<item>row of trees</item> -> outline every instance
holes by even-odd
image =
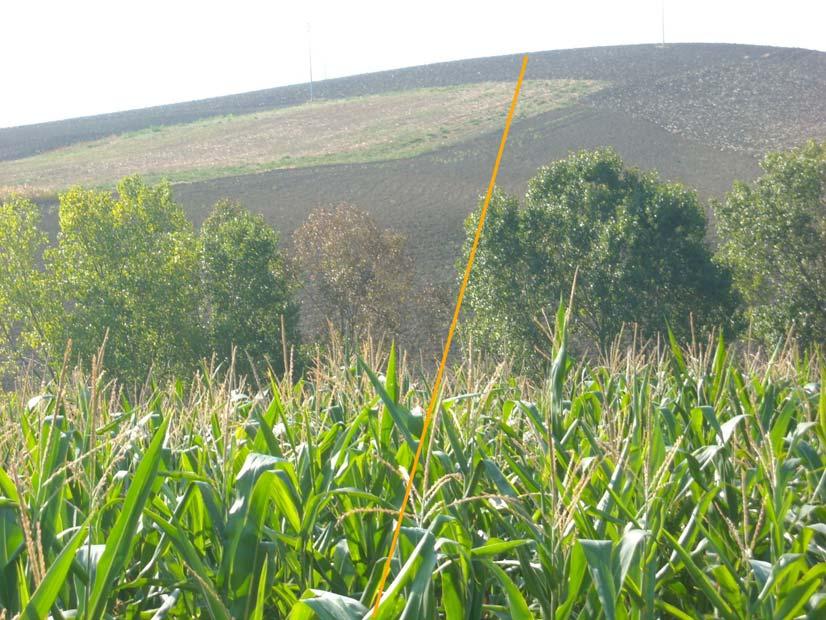
[[[745,327],[769,345],[791,332],[803,346],[826,343],[826,145],[810,143],[800,149],[768,155],[762,163],[764,174],[752,185],[738,182],[724,200],[712,202],[719,241],[716,255],[711,249],[705,216],[695,193],[679,184],[663,182],[654,174],[626,168],[613,149],[577,153],[541,169],[530,182],[524,204],[500,192],[493,196],[467,297],[470,313],[467,328],[483,348],[527,360],[535,357],[536,348],[548,345],[539,319],[569,294],[576,274],[575,329],[588,341],[604,347],[614,340],[624,325],[631,325],[643,335],[652,336],[669,328],[680,338],[715,327],[737,336]],[[465,259],[480,211],[468,217]]]
[[[144,380],[151,367],[157,376],[187,376],[205,358],[227,364],[235,353],[235,368],[244,374],[270,366],[278,372],[302,362],[299,334],[299,305],[303,305],[303,333],[311,340],[324,339],[331,327],[350,341],[369,333],[401,335],[417,321],[408,302],[414,288],[412,263],[401,235],[381,230],[367,214],[347,204],[312,212],[284,252],[277,232],[260,216],[226,200],[217,204],[197,234],[165,182],[151,187],[135,176],[120,182],[115,193],[74,188],[59,197],[59,233],[52,244],[42,230],[38,205],[18,197],[0,204],[0,361],[13,371],[29,361],[60,362],[70,341],[73,361],[91,361],[106,340],[103,362],[109,373],[133,385]]]
[[[7,359],[18,364],[22,355],[33,355],[35,359],[61,358],[70,340],[72,354],[83,360],[91,360],[106,339],[104,363],[111,373],[127,381],[142,381],[151,366],[170,373],[191,372],[196,361],[213,352],[222,360],[230,356],[233,343],[241,343],[251,359],[265,360],[281,347],[282,325],[288,342],[295,342],[297,311],[293,298],[294,285],[278,245],[278,236],[261,218],[227,202],[218,204],[197,236],[179,205],[173,201],[168,183],[150,187],[134,176],[119,183],[116,194],[75,188],[60,196],[59,233],[53,245],[39,227],[39,208],[29,200],[12,199],[0,207],[0,231],[3,236],[0,254],[0,314]]]
[[[277,233],[261,217],[229,202],[218,203],[197,234],[165,183],[150,187],[135,176],[121,181],[115,193],[75,188],[60,196],[58,236],[52,243],[41,229],[37,205],[17,197],[0,204],[0,338],[6,359],[19,366],[23,357],[60,360],[69,340],[76,360],[92,360],[106,336],[104,363],[111,374],[131,383],[143,381],[149,369],[185,377],[204,357],[227,362],[236,346],[240,353],[235,363],[242,372],[268,363],[280,372],[299,343],[299,292],[301,288],[304,338],[319,339],[330,323],[348,341],[372,334],[413,335],[407,343],[422,345],[422,333],[438,344],[448,314],[445,302],[417,284],[403,236],[380,229],[367,214],[346,205],[312,212],[284,252]],[[604,347],[629,323],[648,336],[670,328],[681,338],[694,331],[719,327],[735,335],[747,325],[768,343],[793,330],[803,344],[824,344],[826,330],[826,145],[809,144],[803,148],[766,157],[763,176],[752,185],[738,183],[724,201],[712,203],[720,242],[716,254],[709,248],[706,218],[694,191],[625,166],[611,149],[578,153],[541,169],[531,182],[524,204],[500,191],[494,194],[467,296],[465,330],[483,350],[532,361],[536,348],[547,346],[539,318],[567,296],[576,273],[575,328],[583,339]],[[468,249],[479,211],[468,217]]]

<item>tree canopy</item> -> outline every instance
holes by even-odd
[[[260,215],[254,215],[239,205],[224,201],[217,204],[201,228],[200,236],[204,318],[209,347],[224,362],[230,361],[233,345],[240,351],[236,362],[240,371],[250,370],[249,359],[255,364],[270,363],[276,371],[283,371],[282,343],[291,346],[297,344],[297,307],[293,300],[295,280],[279,247],[279,236]],[[285,330],[282,342],[282,323]]]
[[[47,242],[47,237],[40,227],[40,216],[38,206],[31,201],[18,197],[14,197],[0,204],[0,380],[8,370],[11,375],[15,366],[21,364],[24,352],[38,347],[44,335],[41,319],[41,308],[46,301],[43,283],[43,274],[40,266],[43,251]]]
[[[297,262],[305,278],[305,293],[310,319],[317,325],[309,331],[317,334],[322,330],[317,323],[329,320],[346,339],[352,340],[364,335],[369,331],[375,334],[395,334],[400,328],[411,287],[412,263],[406,251],[406,238],[390,230],[381,230],[369,214],[350,205],[342,204],[335,207],[318,209],[310,213],[306,222],[293,234],[293,245]]]
[[[617,335],[623,325],[633,323],[648,336],[670,327],[680,336],[696,327],[729,325],[734,305],[728,274],[715,263],[705,243],[706,220],[695,193],[678,184],[660,181],[655,174],[625,168],[619,156],[610,148],[589,152],[580,152],[542,168],[530,182],[524,204],[498,190],[493,197],[467,295],[470,316],[467,327],[480,345],[500,353],[508,353],[523,357],[531,355],[535,346],[544,346],[544,337],[537,321],[543,311],[553,312],[562,297],[567,297],[577,272],[574,320],[577,332],[604,347]],[[467,219],[466,255],[479,214],[478,210]]]
[[[134,386],[143,382],[152,368],[155,376],[188,376],[202,359],[215,353],[221,362],[227,362],[237,346],[236,371],[243,373],[253,370],[248,361],[284,370],[283,344],[290,348],[298,342],[295,279],[279,246],[278,234],[260,217],[228,201],[217,204],[197,236],[180,206],[174,202],[169,184],[148,185],[137,176],[121,180],[115,192],[73,188],[59,196],[59,233],[51,246],[40,226],[39,206],[30,201],[15,197],[0,203],[0,373],[20,367],[27,351],[46,362],[60,363],[70,342],[72,359],[87,365],[105,343],[103,365],[109,375]]]
[[[144,380],[149,368],[155,365],[161,373],[188,371],[201,352],[203,341],[199,319],[198,245],[192,226],[173,199],[167,182],[151,187],[137,177],[129,177],[118,183],[116,196],[110,192],[74,188],[61,195],[59,213],[60,230],[56,246],[46,251],[47,285],[60,304],[59,312],[44,312],[48,320],[45,333],[53,354],[58,354],[70,339],[74,355],[85,361],[91,360],[108,335],[104,365],[117,377],[134,382]]]
[[[746,302],[747,312],[755,334],[769,341],[775,341],[792,329],[801,343],[826,343],[826,144],[809,143],[791,151],[768,154],[762,162],[763,174],[752,184],[737,182],[724,200],[714,204],[722,255],[733,271],[736,285]]]

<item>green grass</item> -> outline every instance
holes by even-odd
[[[245,115],[213,117],[186,124],[156,127],[65,147],[19,160],[0,162],[0,195],[14,192],[35,195],[49,195],[74,184],[107,188],[125,175],[140,174],[150,179],[167,178],[174,182],[201,180],[277,169],[407,158],[449,146],[501,127],[512,91],[512,83],[486,82],[453,87],[417,89],[341,100],[321,101]],[[571,105],[584,95],[600,89],[603,83],[583,80],[534,80],[525,83],[516,118],[525,118]]]
[[[826,558],[826,516],[823,454],[826,446],[826,394],[813,381],[823,376],[816,362],[782,352],[768,364],[719,344],[661,351],[619,351],[603,364],[583,364],[569,358],[562,336],[552,350],[555,363],[545,381],[535,384],[471,358],[456,366],[448,378],[427,456],[420,471],[381,608],[381,618],[774,618],[823,617]],[[229,375],[205,373],[188,386],[146,387],[133,399],[100,375],[64,374],[59,383],[23,387],[4,397],[0,411],[0,602],[8,618],[42,616],[144,618],[365,618],[371,602],[422,423],[428,380],[412,376],[398,359],[364,351],[365,364],[338,351],[330,354],[303,380],[242,384]]]

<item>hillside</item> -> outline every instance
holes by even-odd
[[[109,184],[122,173],[135,172],[189,181],[176,184],[175,195],[197,223],[218,199],[232,198],[263,214],[288,235],[314,207],[345,201],[369,210],[381,223],[407,233],[422,275],[432,280],[451,280],[464,219],[486,186],[510,92],[518,69],[518,55],[438,64],[319,82],[313,87],[317,101],[309,104],[306,84],[188,103],[0,130],[0,185],[33,184],[36,194],[47,195],[72,182]],[[628,164],[657,169],[663,177],[695,186],[704,198],[721,195],[735,178],[750,179],[758,172],[757,161],[766,150],[794,146],[809,138],[826,140],[826,52],[738,45],[683,44],[663,46],[644,45],[532,53],[527,78],[544,98],[523,100],[522,115],[514,125],[500,175],[500,185],[519,193],[538,167],[575,149],[613,145]],[[413,127],[404,126],[412,109],[423,116]]]
[[[77,183],[89,186],[111,186],[123,177],[137,172],[151,179],[164,177],[173,182],[224,177],[253,172],[351,162],[367,162],[405,158],[445,148],[496,128],[501,124],[501,102],[509,97],[512,86],[505,82],[485,82],[458,86],[414,89],[345,99],[313,101],[289,107],[239,115],[223,115],[175,125],[159,126],[74,144],[16,160],[0,161],[0,187],[9,192],[47,194]],[[604,84],[593,80],[529,80],[524,85],[517,120],[573,105],[581,98],[600,89]]]

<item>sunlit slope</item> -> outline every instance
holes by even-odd
[[[218,116],[184,124],[151,128],[72,145],[23,159],[0,162],[0,187],[4,193],[49,194],[75,184],[106,186],[129,174],[141,174],[151,179],[164,177],[174,181],[209,179],[252,172],[340,163],[368,162],[405,158],[452,146],[500,126],[513,85],[505,82],[484,82],[441,88],[424,88],[332,101],[318,101],[290,107],[242,115]],[[604,83],[593,80],[532,80],[525,83],[516,118],[527,118],[575,104],[582,97],[600,90]]]

